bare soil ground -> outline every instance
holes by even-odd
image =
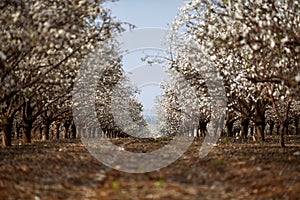
[[[80,140],[64,140],[44,142],[36,141],[28,145],[18,145],[19,141],[14,141],[13,147],[5,149],[0,148],[0,199],[32,199],[36,200],[53,199],[78,199],[86,200],[99,199],[103,200],[110,199],[115,200],[128,199],[176,199],[180,200],[209,199],[300,199],[300,136],[287,136],[287,148],[280,148],[275,137],[267,137],[267,142],[261,143],[231,139],[230,141],[224,137],[203,160],[198,158],[200,143],[195,141],[184,155],[178,160],[169,166],[155,172],[140,174],[131,174],[111,169],[103,165],[88,152]],[[164,145],[165,141],[138,141],[134,139],[114,139],[115,144],[126,144],[123,148],[133,151],[151,150]]]

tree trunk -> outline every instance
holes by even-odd
[[[226,126],[227,128],[227,137],[233,137],[233,127],[234,121],[232,121],[226,124],[228,125]]]
[[[31,122],[27,122],[27,123],[23,125],[22,130],[22,141],[24,144],[29,143],[31,143],[31,136],[32,124]]]
[[[76,139],[76,127],[74,123],[72,123],[70,129],[70,137],[74,139]]]
[[[255,123],[255,131],[256,135],[260,137],[262,141],[265,141],[265,137],[264,132],[265,127],[264,123],[260,122],[259,123]]]
[[[269,124],[269,135],[273,135],[274,125],[275,127],[275,122],[274,121],[270,121]]]
[[[227,137],[233,137],[233,127],[235,120],[236,122],[235,118],[235,115],[231,112],[228,111],[226,114],[226,125],[225,123]]]
[[[285,130],[285,135],[289,135],[289,123],[287,123],[289,122],[285,123],[285,127],[284,132]]]
[[[296,135],[299,135],[300,134],[299,131],[299,120],[296,118],[294,122],[294,123],[296,130]]]
[[[255,105],[255,111],[254,115],[255,119],[253,120],[255,120],[254,125],[255,123],[255,133],[260,137],[262,141],[265,141],[265,135],[264,131],[265,131],[266,120],[265,116],[266,104],[263,100],[259,100],[261,101],[257,101]]]
[[[207,134],[207,122],[203,121],[199,122],[199,124],[200,136],[205,137]]]
[[[63,139],[65,139],[69,138],[68,132],[69,134],[69,128],[70,124],[68,122],[64,122],[63,127]]]
[[[251,126],[250,131],[250,135],[253,136],[254,134],[254,126]]]
[[[44,141],[49,140],[49,136],[50,124],[48,121],[44,121],[43,123],[42,134],[42,141]]]
[[[276,127],[276,135],[279,135],[280,133],[280,124],[277,124]]]
[[[52,136],[54,140],[58,140],[59,138],[59,123],[55,122],[54,123],[52,129],[53,136],[52,134]]]
[[[281,147],[285,147],[284,139],[285,125],[284,124],[280,124],[279,133],[280,131],[280,143]]]
[[[2,125],[1,123],[2,131],[2,147],[7,147],[12,146],[12,142],[11,144],[12,138],[12,131],[13,123],[13,119],[7,118],[9,119],[5,118],[2,118]]]
[[[242,138],[243,136],[246,140],[247,139],[249,126],[250,121],[247,117],[246,119],[243,119],[241,125],[242,125],[241,132]]]

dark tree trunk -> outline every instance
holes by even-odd
[[[234,133],[233,132],[233,127],[234,121],[232,121],[228,123],[227,124],[226,128],[227,126],[227,137],[233,137]]]
[[[280,145],[281,147],[285,147],[284,139],[285,125],[284,124],[280,124],[279,133],[280,131],[280,138],[279,142],[280,140]]]
[[[70,129],[70,137],[74,139],[76,139],[76,127],[74,123],[72,123]]]
[[[33,113],[33,107],[29,104],[31,103],[27,102],[23,105],[22,110],[22,122],[23,120],[22,127],[22,140],[23,144],[30,143],[31,143],[31,134],[33,123],[36,119],[37,116],[34,116]]]
[[[205,137],[207,134],[207,122],[200,122],[199,126],[200,125],[199,129],[200,127],[200,133],[202,137]]]
[[[64,122],[63,127],[63,139],[65,139],[69,138],[69,128],[70,124],[68,122]]]
[[[287,121],[284,125],[285,127],[284,132],[285,130],[285,135],[289,135],[289,123]]]
[[[299,131],[299,120],[297,117],[294,121],[294,123],[296,130],[296,135],[299,135],[300,134]]]
[[[265,141],[265,129],[266,121],[265,117],[266,103],[263,101],[257,101],[255,105],[255,112],[254,117],[255,117],[254,121],[255,127],[255,132],[258,137],[260,137],[262,141]]]
[[[254,134],[254,126],[251,126],[250,131],[250,135],[253,136]]]
[[[110,132],[111,130],[112,138],[116,138],[116,133],[115,129],[111,129]]]
[[[110,133],[108,129],[105,129],[105,134],[106,138],[110,138]]]
[[[275,127],[275,122],[274,121],[270,121],[269,124],[269,135],[273,135],[274,125]]]
[[[279,142],[280,140],[280,145],[281,147],[285,147],[284,135],[287,133],[288,129],[288,120],[289,122],[288,114],[286,114],[285,118],[282,122],[281,120],[280,127],[280,131],[279,129],[280,133],[280,138]]]
[[[226,132],[224,128],[223,128],[221,132],[221,137],[222,137],[226,136]]]
[[[26,124],[23,124],[22,131],[22,141],[24,144],[29,143],[31,143],[31,134],[32,126],[32,122],[26,122]]]
[[[279,135],[280,133],[280,124],[277,124],[276,127],[276,135]]]
[[[247,139],[249,127],[250,120],[247,118],[245,119],[243,119],[241,125],[242,125],[241,129],[241,133],[242,137],[245,137],[243,138]]]
[[[1,123],[2,131],[2,147],[7,147],[12,146],[12,142],[11,144],[12,138],[12,132],[13,122],[13,118],[2,118],[2,125]]]
[[[235,115],[231,112],[227,112],[226,115],[226,125],[225,123],[227,137],[233,137],[234,133],[233,132],[233,127],[235,120],[236,122],[235,117]]]

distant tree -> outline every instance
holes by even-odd
[[[122,59],[121,53],[118,48],[118,43],[114,38],[98,43],[98,47],[84,60],[83,66],[87,67],[79,71],[76,80],[75,87],[72,93],[73,95],[72,100],[74,101],[73,110],[76,114],[76,118],[75,122],[82,124],[82,130],[81,137],[98,137],[100,133],[101,133],[107,137],[122,137],[127,136],[125,132],[130,132],[131,127],[133,124],[138,125],[144,125],[145,121],[141,115],[142,107],[135,97],[137,91],[129,82],[122,68],[121,58]],[[91,120],[89,113],[94,113],[95,111],[97,115],[97,120],[95,119]],[[98,128],[102,130],[95,130]]]

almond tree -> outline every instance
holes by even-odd
[[[228,31],[222,37],[226,40],[215,42],[215,46],[224,46],[220,48],[235,49],[245,53],[240,59],[243,64],[239,66],[247,72],[245,78],[257,87],[258,97],[269,101],[273,109],[280,124],[280,143],[283,148],[285,128],[289,120],[290,106],[299,90],[299,85],[296,80],[299,72],[299,54],[300,48],[299,44],[300,38],[299,25],[300,19],[298,14],[299,10],[299,1],[290,2],[276,1],[268,1],[254,2],[243,1],[239,2],[232,2],[231,6],[227,6],[227,11],[228,15],[224,17],[223,21],[229,24],[225,27],[235,27],[235,35]],[[253,94],[256,92],[250,92]]]
[[[11,146],[11,123],[16,112],[22,108],[24,118],[26,122],[33,120],[60,96],[72,85],[72,80],[81,61],[86,54],[90,52],[98,41],[102,41],[111,37],[113,32],[120,28],[120,24],[113,21],[109,15],[101,6],[101,1],[78,0],[65,2],[66,1],[35,1],[34,3],[28,0],[24,1],[6,1],[1,1],[0,6],[2,11],[0,15],[0,66],[0,79],[1,83],[0,98],[1,106],[2,142],[3,146]],[[51,95],[50,89],[53,91],[59,88],[63,88],[61,93],[55,95]],[[95,26],[92,22],[97,20],[101,26]],[[35,111],[31,110],[33,105],[39,106]],[[30,139],[28,134],[24,141],[29,143]]]
[[[165,83],[161,86],[164,92],[160,98],[158,98],[157,102],[159,105],[161,109],[158,110],[158,114],[159,120],[160,131],[163,137],[164,136],[175,135],[179,129],[181,121],[181,114],[180,105],[178,101],[178,95],[176,95],[174,85],[172,85],[172,81],[170,84]]]
[[[109,137],[121,137],[127,136],[128,132],[133,131],[131,125],[134,123],[141,126],[145,124],[145,121],[141,115],[142,107],[140,103],[136,101],[135,94],[137,91],[134,87],[130,85],[122,68],[121,60],[122,58],[121,53],[118,49],[118,44],[115,39],[111,39],[98,43],[98,47],[86,58],[83,64],[85,67],[80,70],[76,80],[75,87],[72,93],[73,97],[72,98],[75,104],[72,110],[74,111],[77,124],[82,124],[82,127],[78,127],[84,131],[79,135],[82,137],[99,137],[99,134]],[[97,115],[97,119],[92,118],[89,113],[94,113],[95,111]],[[98,127],[100,130],[94,130]]]
[[[299,91],[299,47],[299,1],[287,1],[287,2],[271,0],[255,1],[224,1],[212,2],[197,0],[190,1],[182,9],[182,13],[174,23],[174,31],[182,30],[188,40],[194,40],[197,50],[193,52],[197,55],[201,55],[205,54],[220,71],[224,78],[227,94],[230,100],[231,107],[235,108],[239,112],[246,117],[251,119],[255,123],[256,129],[264,140],[265,113],[266,107],[270,102],[281,125],[281,146],[284,146],[284,125],[288,119],[289,109],[294,97]],[[283,115],[278,111],[280,106],[284,109]]]
[[[238,65],[234,64],[240,62],[240,55],[232,50],[224,49],[216,49],[214,42],[218,41],[223,37],[226,30],[222,25],[221,17],[216,12],[224,12],[217,2],[196,1],[186,2],[186,5],[181,9],[181,13],[175,21],[173,26],[174,38],[179,38],[179,41],[175,41],[175,46],[181,47],[188,43],[190,47],[185,49],[181,48],[185,56],[194,57],[192,58],[200,64],[194,66],[198,66],[199,70],[208,73],[210,68],[216,68],[223,77],[224,84],[228,99],[228,112],[227,117],[230,117],[229,113],[234,113],[230,109],[236,110],[247,118],[252,118],[255,122],[257,131],[264,141],[263,129],[265,125],[264,112],[266,103],[264,101],[258,100],[255,95],[249,95],[248,89],[250,88],[255,90],[249,81],[248,82],[244,76],[245,72],[241,71]],[[227,123],[231,122],[233,126],[234,119],[231,117],[227,119]],[[227,51],[230,51],[233,55],[226,57]]]
[[[171,78],[171,82],[162,84],[165,93],[159,98],[158,102],[162,108],[160,113],[161,123],[160,125],[164,133],[168,135],[173,135],[179,133],[193,136],[200,137],[200,132],[203,136],[207,133],[206,127],[210,120],[211,111],[210,108],[210,99],[203,78],[196,69],[193,74],[189,74],[187,70],[191,70],[193,64],[188,64],[181,67],[180,59],[172,61],[169,70]]]

